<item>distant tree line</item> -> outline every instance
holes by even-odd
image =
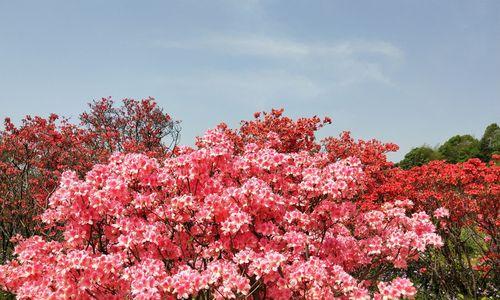
[[[485,131],[480,141],[471,135],[455,135],[439,146],[433,147],[426,145],[414,148],[405,155],[403,159],[397,164],[404,169],[409,169],[416,166],[420,166],[434,160],[444,160],[450,163],[457,163],[466,161],[472,158],[478,158],[485,162],[490,161],[493,154],[500,154],[500,128],[495,122],[486,127]]]

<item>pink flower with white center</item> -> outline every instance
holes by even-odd
[[[255,253],[253,250],[249,249],[245,249],[235,254],[233,261],[238,264],[245,264],[250,262],[255,257]]]
[[[265,253],[263,257],[255,257],[250,264],[249,270],[259,278],[263,276],[272,272],[277,272],[281,264],[286,261],[286,257],[283,255],[275,251],[270,251]]]
[[[378,284],[379,294],[376,295],[375,299],[379,299],[388,300],[404,298],[409,298],[413,297],[416,293],[416,289],[411,281],[405,278],[401,278],[397,277],[389,283],[381,282]]]
[[[242,226],[250,223],[251,219],[250,215],[244,212],[238,211],[240,212],[235,212],[230,215],[229,218],[222,222],[221,227],[222,232],[227,233],[225,234],[233,233],[233,234],[239,231]]]
[[[434,217],[439,218],[444,218],[449,217],[449,210],[443,207],[440,207],[434,211]]]

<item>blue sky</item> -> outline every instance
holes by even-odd
[[[379,139],[398,143],[402,149],[389,157],[397,161],[411,148],[425,143],[433,146],[458,133],[471,133],[480,138],[487,123],[500,122],[500,1],[252,1],[22,1],[0,0],[0,118],[10,116],[17,120],[27,114],[45,115],[54,112],[76,118],[90,100],[112,95],[113,99],[155,97],[162,107],[175,118],[182,120],[182,143],[191,144],[195,136],[223,121],[235,127],[241,119],[250,119],[254,111],[283,107],[293,117],[316,115],[333,117],[334,124],[322,130],[320,136],[336,135],[342,130],[351,130],[355,137]]]

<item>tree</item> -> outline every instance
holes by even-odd
[[[416,166],[420,166],[425,164],[431,161],[440,159],[440,155],[437,151],[430,147],[425,145],[420,147],[414,148],[404,156],[403,160],[399,161],[399,166],[404,169],[409,169]]]
[[[492,123],[486,128],[484,133],[480,141],[480,156],[483,161],[490,161],[493,154],[500,154],[500,127],[496,123]]]
[[[304,124],[317,124],[318,119],[292,120],[276,114],[251,121],[251,127],[280,124],[285,126],[262,129],[247,135],[248,122],[239,130],[228,129],[226,125],[220,125],[197,140],[196,147],[179,147],[175,155],[159,160],[143,154],[114,154],[107,164],[97,164],[81,179],[72,171],[65,172],[42,217],[47,226],[60,228],[63,232],[59,239],[49,239],[39,236],[21,240],[15,251],[16,259],[0,268],[0,285],[22,298],[43,298],[60,297],[121,299],[126,298],[148,299],[173,298],[220,299],[230,298],[279,299],[300,298],[315,299],[339,297],[390,299],[411,297],[417,292],[410,281],[396,275],[429,247],[439,247],[442,243],[429,216],[423,212],[406,213],[413,206],[410,200],[389,201],[367,208],[360,204],[367,186],[377,185],[374,181],[367,183],[361,159],[355,156],[335,157],[333,152],[343,148],[332,141],[331,152],[319,151],[321,145],[306,134],[300,134]],[[385,149],[382,143],[353,143],[347,147],[354,153],[359,150],[365,161],[378,161],[370,158],[364,150]]]
[[[39,221],[36,216],[46,208],[49,197],[57,186],[60,174],[66,169],[72,169],[82,175],[92,167],[88,150],[85,146],[85,136],[77,127],[53,114],[47,119],[39,117],[26,117],[22,122],[21,126],[17,127],[8,119],[5,120],[5,130],[1,132],[0,147],[1,158],[0,163],[0,197],[1,205],[0,210],[1,254],[1,262],[9,258],[12,250],[11,238],[16,235],[30,236],[40,231]]]
[[[80,117],[81,125],[92,142],[93,149],[102,151],[101,156],[108,157],[112,153],[116,151],[125,152],[137,152],[158,155],[164,155],[166,151],[173,150],[179,141],[179,131],[180,133],[179,121],[174,120],[160,108],[157,105],[153,98],[150,98],[139,101],[132,99],[124,99],[121,106],[116,107],[112,98],[103,98],[89,104],[90,111],[82,113]]]
[[[153,156],[165,156],[177,145],[179,129],[178,123],[156,106],[153,98],[140,101],[125,99],[122,106],[115,107],[113,101],[108,97],[90,104],[90,111],[82,113],[80,125],[71,124],[65,119],[53,114],[47,118],[26,116],[18,127],[7,118],[3,129],[0,133],[0,263],[10,258],[13,246],[11,239],[18,234],[26,237],[46,233],[41,226],[38,215],[47,207],[49,198],[58,185],[60,174],[69,169],[74,170],[78,176],[83,176],[97,163],[105,163],[114,151],[143,152]]]
[[[463,162],[471,158],[479,157],[480,153],[479,146],[479,141],[471,135],[456,135],[451,138],[438,148],[438,151],[443,158],[448,162],[453,163]]]

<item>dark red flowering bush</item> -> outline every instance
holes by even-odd
[[[401,174],[406,178],[404,189],[407,191],[407,195],[419,200],[416,204],[416,208],[430,211],[444,206],[450,213],[449,221],[459,226],[476,226],[483,232],[491,236],[495,236],[496,228],[500,225],[498,216],[500,207],[499,197],[500,193],[500,167],[482,162],[478,159],[472,159],[464,163],[452,164],[441,161],[434,161],[420,167],[415,167]]]
[[[435,211],[434,215],[441,219],[438,224],[439,233],[444,238],[444,247],[433,251],[417,264],[420,268],[424,267],[426,272],[418,276],[422,286],[433,293],[438,297],[452,297],[458,294],[467,295],[471,297],[488,296],[494,297],[498,296],[498,283],[500,279],[498,272],[500,254],[499,250],[500,234],[499,228],[500,224],[499,212],[500,208],[500,167],[492,162],[488,164],[476,159],[472,159],[467,162],[452,164],[441,161],[434,161],[420,167],[416,167],[399,173],[393,180],[403,183],[403,195],[415,200],[415,209],[425,211],[430,214]]]
[[[270,142],[269,138],[277,141],[272,145],[277,151],[285,153],[304,151],[320,151],[320,145],[315,142],[315,132],[327,124],[331,124],[331,118],[325,118],[322,122],[318,117],[304,118],[300,118],[295,121],[290,118],[283,115],[284,109],[274,109],[270,112],[258,112],[254,114],[254,120],[241,122],[241,127],[237,135],[232,135],[236,145],[241,147],[248,143],[254,143],[258,145],[263,145]]]
[[[51,115],[48,119],[27,116],[17,128],[9,119],[5,119],[5,130],[0,133],[0,205],[1,259],[2,263],[10,254],[12,247],[10,239],[18,233],[28,237],[36,232],[40,223],[36,216],[45,209],[50,195],[57,187],[61,173],[66,169],[71,169],[82,175],[94,165],[89,158],[89,152],[85,145],[84,135],[81,130],[55,115]]]
[[[371,140],[367,141],[361,140],[355,140],[351,137],[350,132],[343,132],[338,138],[332,137],[326,138],[323,143],[330,159],[334,161],[338,159],[346,158],[351,156],[359,158],[363,166],[365,177],[363,191],[359,198],[358,204],[364,209],[369,209],[380,206],[384,202],[401,199],[402,191],[402,186],[400,182],[393,180],[395,174],[397,174],[399,169],[395,168],[393,163],[387,160],[386,153],[398,150],[398,146],[391,143],[383,143],[377,140]]]

